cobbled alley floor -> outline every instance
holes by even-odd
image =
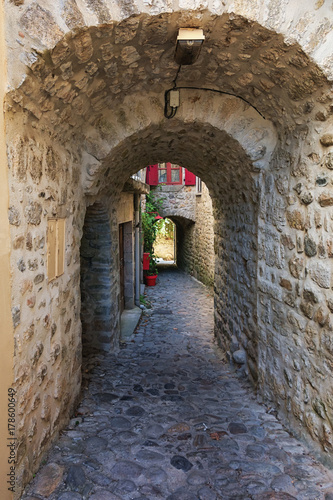
[[[213,298],[208,289],[188,276],[176,270],[170,269],[159,274],[157,287],[146,288],[147,298],[153,304],[150,313],[143,316],[135,334],[117,354],[99,358],[99,363],[84,379],[89,380],[78,413],[53,447],[45,463],[25,492],[24,499],[74,500],[91,499],[97,500],[136,499],[199,500],[228,499],[257,500],[319,499],[333,500],[333,474],[315,461],[300,443],[291,436],[268,407],[258,403],[250,384],[237,376],[229,366],[222,363],[213,336]]]

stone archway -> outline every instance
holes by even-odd
[[[10,164],[10,219],[13,247],[12,257],[13,289],[22,289],[12,306],[22,313],[15,332],[17,346],[15,375],[24,423],[19,431],[20,450],[18,470],[35,471],[44,449],[67,418],[78,391],[79,367],[74,354],[79,348],[79,247],[87,198],[107,199],[111,222],[120,191],[128,176],[150,163],[169,161],[182,165],[201,177],[212,193],[214,207],[217,263],[216,270],[216,328],[227,349],[234,334],[247,353],[249,366],[264,396],[278,404],[296,428],[304,428],[318,450],[333,450],[329,418],[333,411],[330,392],[330,293],[331,241],[329,236],[331,195],[323,189],[330,179],[333,139],[326,134],[331,118],[330,83],[320,67],[295,43],[288,45],[280,33],[262,25],[253,10],[248,18],[225,12],[220,16],[207,12],[171,12],[155,16],[139,13],[120,22],[88,27],[65,34],[62,29],[54,32],[54,38],[44,40],[49,50],[35,56],[25,81],[8,95],[6,112],[8,152]],[[170,86],[177,70],[173,60],[175,34],[179,26],[195,24],[206,29],[207,41],[197,65],[181,71],[179,83],[224,89],[255,103],[266,121],[252,108],[236,97],[227,97],[195,90],[184,93],[176,118],[168,121],[163,116],[163,96],[165,88]],[[36,275],[45,265],[45,235],[47,218],[61,213],[68,218],[66,273],[55,284],[35,283]],[[44,411],[41,404],[29,403],[27,396],[36,389],[53,393],[54,410],[49,419],[40,418]],[[62,346],[63,356],[55,359],[51,370],[47,368],[47,359],[55,341]],[[46,345],[33,368],[25,360],[33,355],[37,339]],[[26,330],[35,302],[37,312],[33,335]],[[315,379],[319,371],[323,376],[322,390],[312,386],[308,378]],[[32,284],[21,288],[23,271]],[[36,9],[45,10],[35,5],[26,9],[25,17]],[[325,406],[325,413],[318,414],[318,404]],[[53,338],[49,334],[54,324],[58,325]],[[26,32],[34,36],[26,22]]]
[[[154,244],[154,253],[159,261],[159,263],[168,262],[175,264],[177,263],[176,240],[177,237],[176,232],[176,226],[174,222],[168,217],[164,217],[163,220],[159,220],[156,224],[158,228],[157,233],[157,237]]]

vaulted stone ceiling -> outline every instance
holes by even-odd
[[[177,31],[180,26],[200,26],[204,31],[206,38],[199,60],[191,67],[182,67],[176,84],[203,87],[210,87],[240,95],[254,105],[265,117],[281,127],[292,126],[313,120],[324,121],[330,112],[331,97],[330,88],[323,73],[306,55],[298,45],[286,45],[281,36],[239,16],[227,16],[217,17],[205,12],[199,16],[181,13],[172,13],[152,17],[143,14],[131,17],[121,22],[80,29],[66,35],[52,50],[43,52],[31,66],[31,72],[19,89],[11,93],[8,106],[17,109],[21,107],[29,112],[36,126],[46,129],[54,136],[79,130],[87,122],[92,124],[103,115],[119,113],[118,120],[121,124],[121,112],[119,108],[125,97],[136,94],[143,96],[148,95],[161,106],[163,99],[164,91],[171,86],[177,70],[173,57]],[[194,97],[186,91],[186,100]]]
[[[240,16],[214,16],[207,12],[195,13],[177,12],[152,16],[144,14],[132,16],[120,22],[76,29],[63,37],[54,48],[39,54],[31,66],[29,74],[19,88],[9,93],[7,103],[7,117],[15,129],[21,123],[23,111],[25,124],[54,142],[59,142],[72,150],[74,143],[90,156],[87,165],[89,186],[101,186],[100,174],[104,176],[109,166],[113,164],[112,173],[119,175],[125,168],[126,174],[119,176],[119,186],[124,181],[123,177],[148,163],[166,160],[176,161],[195,170],[198,160],[189,165],[190,152],[185,159],[178,153],[170,156],[172,140],[178,141],[181,125],[177,126],[163,116],[165,90],[171,87],[178,68],[174,60],[175,41],[179,26],[197,26],[203,28],[206,37],[200,57],[193,66],[182,66],[177,81],[178,86],[208,87],[231,93],[248,100],[267,120],[240,99],[197,90],[182,90],[178,115],[187,123],[210,123],[220,129],[224,129],[244,147],[240,138],[245,130],[253,143],[244,149],[252,162],[264,157],[265,153],[256,157],[248,149],[274,150],[273,129],[281,140],[287,135],[297,139],[300,135],[306,137],[310,122],[322,126],[332,113],[332,95],[329,83],[323,73],[297,45],[286,45],[282,36]],[[203,151],[187,126],[183,144],[197,144],[198,151],[193,158],[203,160]],[[148,140],[145,147],[133,147],[140,130]],[[233,160],[225,147],[225,154],[219,156],[219,163],[229,164],[231,172]],[[132,135],[136,136],[131,142],[120,146],[121,156],[110,150]],[[144,133],[153,123],[157,127],[155,137]],[[130,143],[137,156],[127,153]],[[164,135],[164,140],[157,145],[156,138]],[[91,155],[98,162],[91,168]],[[263,129],[270,131],[264,141]],[[266,142],[270,145],[258,146],[258,141]],[[238,146],[238,159],[244,154]],[[24,28],[31,31],[34,27],[27,24]],[[96,179],[89,179],[92,170]],[[249,116],[238,121],[246,112]],[[104,160],[103,169],[98,163]],[[267,155],[265,163],[271,158]]]

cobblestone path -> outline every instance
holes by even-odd
[[[278,500],[333,499],[332,473],[316,462],[296,440],[290,436],[269,409],[257,402],[248,383],[237,378],[231,369],[220,361],[217,348],[213,341],[213,300],[206,288],[186,275],[171,269],[160,274],[157,287],[146,290],[153,307],[151,315],[143,317],[135,335],[118,354],[99,359],[100,364],[85,376],[91,380],[85,391],[78,417],[73,419],[50,453],[47,462],[27,489],[24,499],[77,500],[89,498],[96,500],[139,499],[197,500],[232,499]]]

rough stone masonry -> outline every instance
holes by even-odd
[[[275,0],[246,2],[241,0],[117,1],[64,2],[7,0],[4,6],[5,47],[7,55],[7,89],[4,130],[7,146],[9,211],[0,219],[10,226],[10,238],[4,239],[4,249],[10,246],[10,282],[5,291],[11,298],[15,351],[4,350],[2,359],[12,358],[18,405],[17,452],[17,473],[20,486],[30,480],[48,447],[70,416],[79,395],[81,374],[80,275],[80,245],[86,208],[98,201],[109,216],[114,296],[119,288],[115,215],[120,192],[127,177],[148,164],[169,161],[183,166],[201,177],[210,190],[214,208],[215,258],[215,333],[228,357],[240,350],[244,368],[264,399],[273,401],[294,432],[308,441],[326,463],[332,463],[333,451],[332,333],[333,181],[332,81],[333,75],[331,1],[317,0],[310,11],[306,2]],[[177,83],[184,86],[211,87],[243,97],[258,109],[261,115],[239,98],[197,90],[181,91],[181,105],[174,120],[163,118],[164,91],[170,87],[178,69],[173,56],[178,27],[201,27],[207,37],[196,65],[181,68]],[[50,217],[66,218],[65,274],[49,283],[46,268],[47,245],[46,228]],[[118,344],[118,304],[115,298],[112,346]]]

